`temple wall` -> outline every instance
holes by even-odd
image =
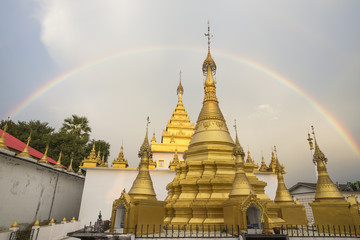
[[[41,222],[53,218],[59,223],[65,217],[68,221],[73,217],[78,218],[79,211],[84,181],[84,177],[73,173],[69,173],[63,170],[55,169],[51,166],[40,164],[35,160],[26,159],[20,158],[0,151],[0,230],[8,229],[15,220],[18,221],[20,228],[32,225],[37,219]]]
[[[255,172],[255,174],[258,179],[267,183],[267,185],[265,188],[265,193],[269,196],[271,200],[274,200],[276,195],[277,185],[277,174],[275,173],[271,173]]]
[[[157,162],[160,159],[164,159],[165,161],[165,168],[163,169],[168,169],[170,163],[173,159],[174,157],[174,153],[169,153],[163,152],[165,153],[158,152],[154,152],[153,155],[153,160]],[[179,160],[183,159],[183,155],[182,153],[178,153],[178,158]]]
[[[96,221],[99,211],[101,211],[103,220],[110,220],[111,216],[112,206],[114,200],[119,198],[123,189],[127,192],[129,191],[138,173],[136,168],[117,169],[111,168],[88,168],[87,170],[86,177],[82,199],[80,210],[79,218],[82,227],[84,224],[89,225],[90,221],[93,223]],[[167,196],[166,185],[172,181],[175,176],[175,172],[170,170],[160,169],[153,170],[149,170],[153,184],[157,199],[163,201]]]

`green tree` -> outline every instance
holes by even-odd
[[[81,138],[86,138],[88,141],[89,137],[89,133],[91,132],[91,128],[89,126],[89,122],[87,118],[83,116],[80,117],[74,114],[73,113],[72,117],[68,118],[65,119],[63,125],[61,129],[61,131],[65,131],[65,132],[73,134]]]
[[[360,181],[355,181],[357,182],[349,183],[350,188],[354,191],[358,191],[360,188]]]

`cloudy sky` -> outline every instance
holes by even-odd
[[[333,181],[343,182],[359,180],[360,157],[359,153],[360,137],[360,93],[360,1],[352,1],[184,1],[52,0],[14,0],[3,1],[0,10],[0,79],[1,83],[0,106],[0,118],[5,119],[11,114],[13,120],[42,120],[57,128],[61,127],[63,119],[75,114],[85,116],[89,119],[92,130],[91,138],[107,140],[111,145],[111,159],[117,156],[123,141],[125,154],[132,168],[138,165],[137,152],[144,137],[147,115],[151,118],[150,133],[155,132],[158,140],[177,103],[176,88],[182,70],[182,82],[185,90],[183,100],[192,122],[196,122],[202,104],[203,92],[201,67],[207,51],[207,41],[204,36],[209,19],[213,36],[211,45],[213,57],[217,65],[217,93],[224,116],[233,135],[233,120],[237,119],[240,141],[244,148],[250,150],[255,161],[260,162],[262,153],[269,164],[273,145],[277,146],[279,159],[285,166],[288,173],[285,177],[289,187],[299,181],[315,182],[314,168],[306,137],[311,125],[315,126],[319,145],[329,160],[328,169]]]

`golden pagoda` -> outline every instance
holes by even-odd
[[[29,136],[27,140],[27,143],[25,147],[22,152],[16,155],[17,156],[26,157],[31,158],[31,154],[30,156],[28,149],[31,138],[32,131],[31,131]]]
[[[313,161],[317,168],[318,178],[316,187],[315,200],[309,204],[311,207],[313,212],[315,224],[320,226],[323,225],[338,226],[336,225],[354,226],[354,225],[358,226],[360,223],[360,214],[359,203],[352,203],[351,197],[347,202],[336,186],[329,177],[326,166],[328,160],[320,149],[316,139],[314,129],[313,134],[315,144],[315,148],[313,156]],[[312,144],[312,140],[309,136],[308,140],[311,148]]]
[[[275,174],[276,170],[277,164],[275,156],[274,151],[272,151],[272,155],[271,160],[269,166],[267,170],[269,172],[274,172]]]
[[[163,201],[157,201],[153,185],[149,171],[149,161],[152,155],[148,139],[148,127],[146,128],[146,134],[138,155],[141,160],[140,161],[138,169],[138,174],[129,192],[127,194],[124,189],[119,199],[115,200],[113,204],[111,220],[111,227],[110,231],[114,232],[115,227],[120,224],[116,222],[116,215],[123,215],[124,233],[135,233],[135,225],[139,226],[138,232],[140,232],[140,226],[155,225],[155,229],[151,227],[147,233],[160,232],[160,226],[163,222],[165,209]],[[119,207],[124,209],[118,212]],[[149,117],[148,119],[148,125],[149,123]]]
[[[254,173],[258,168],[249,154],[247,162],[243,162],[245,155],[236,135],[236,145],[231,137],[225,120],[219,107],[216,91],[215,81],[216,65],[210,53],[210,33],[208,27],[208,53],[202,67],[205,78],[204,85],[204,101],[195,127],[195,131],[185,154],[185,161],[179,163],[176,167],[176,175],[173,181],[167,185],[168,195],[166,199],[166,217],[163,223],[171,225],[175,228],[180,225],[194,225],[209,226],[229,224],[240,224],[245,231],[247,227],[248,208],[253,218],[259,220],[260,214],[263,218],[265,227],[276,227],[286,222],[279,217],[279,206],[272,201],[265,193],[264,189],[267,184],[256,177]],[[235,164],[234,158],[237,159]]]
[[[262,160],[261,165],[259,169],[259,172],[267,172],[268,167],[267,166],[265,162],[264,158],[262,155]]]
[[[82,167],[89,167],[93,168],[97,166],[98,159],[97,159],[95,151],[95,145],[94,143],[91,151],[88,157],[83,159],[82,163]]]
[[[216,90],[214,76],[216,72],[216,65],[210,54],[210,44],[208,47],[208,54],[203,64],[202,70],[206,78],[204,82],[204,90],[205,94],[202,108],[197,121],[194,134],[191,140],[186,154],[185,163],[181,163],[181,173],[179,183],[181,191],[177,199],[173,199],[172,209],[166,212],[174,212],[174,216],[169,223],[175,226],[179,225],[190,224],[198,225],[203,224],[224,224],[223,209],[223,202],[227,199],[232,187],[235,173],[233,155],[233,149],[235,145],[230,135],[224,118],[219,107],[216,95]]]
[[[181,71],[180,74],[180,80],[177,89],[178,100],[177,105],[170,119],[167,124],[166,129],[164,129],[162,135],[161,142],[156,142],[155,132],[151,141],[151,150],[153,153],[154,163],[157,164],[157,168],[167,168],[172,160],[176,150],[180,159],[183,158],[183,153],[187,150],[192,136],[194,132],[194,123],[190,124],[190,117],[188,116],[182,101],[182,97],[184,92],[184,89],[181,82]]]
[[[179,164],[179,160],[177,150],[176,148],[175,152],[174,157],[172,161],[169,165],[169,169],[172,170],[176,170],[176,166]]]
[[[3,130],[2,135],[0,139],[0,148],[2,149],[9,150],[5,143],[5,134],[7,130],[8,127],[7,122],[6,123]]]
[[[114,159],[113,163],[112,164],[113,168],[126,168],[128,167],[128,163],[126,159],[125,160],[123,150],[123,146],[122,144],[120,152],[117,159]]]
[[[307,219],[306,215],[305,206],[298,202],[294,202],[294,200],[291,196],[285,184],[283,175],[284,171],[284,166],[281,165],[278,159],[277,154],[276,148],[274,146],[274,150],[276,155],[276,161],[277,165],[276,169],[278,184],[275,197],[274,202],[280,205],[280,217],[286,221],[286,224],[301,225],[307,225]]]

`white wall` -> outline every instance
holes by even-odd
[[[78,217],[84,181],[84,177],[53,168],[51,166],[40,164],[35,160],[24,159],[0,152],[0,229],[8,229],[14,221],[18,221],[20,228],[33,224],[36,220],[40,221],[54,219],[60,222],[65,216],[68,220],[74,217]]]
[[[265,188],[265,193],[269,196],[271,200],[274,200],[276,195],[277,185],[277,174],[275,173],[270,173],[256,172],[255,174],[258,179],[267,183],[267,185]]]
[[[86,224],[89,225],[90,221],[94,223],[98,216],[99,211],[101,211],[104,220],[109,220],[111,217],[112,205],[114,200],[119,198],[123,189],[127,192],[129,191],[138,173],[136,169],[127,168],[125,169],[103,168],[87,168],[86,178],[84,188],[81,205],[79,217],[82,226]],[[170,170],[154,169],[156,170],[150,170],[150,173],[157,199],[160,200],[165,200],[167,194],[166,185],[172,181],[175,175],[175,172]]]

